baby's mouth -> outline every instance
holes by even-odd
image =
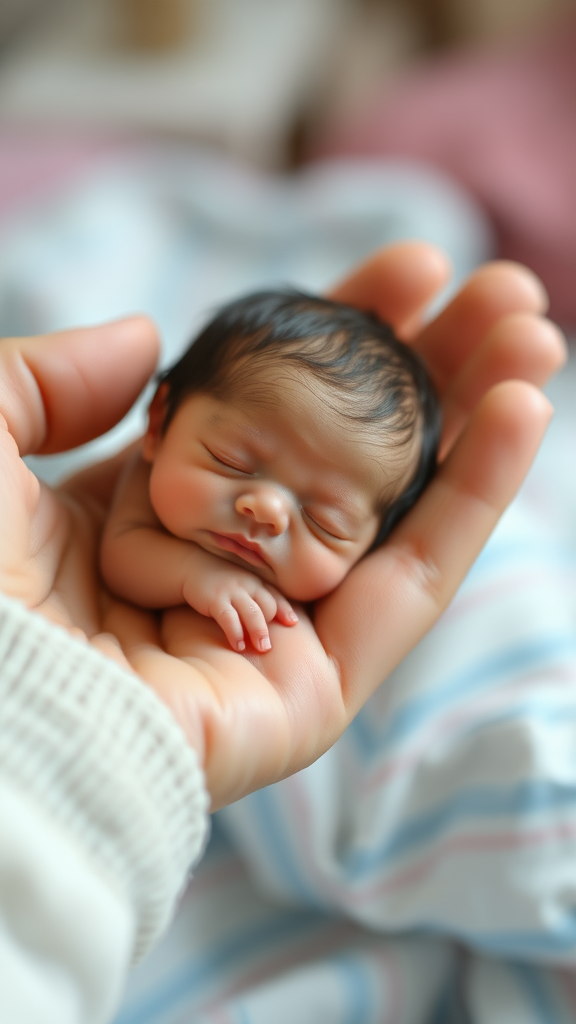
[[[255,542],[249,541],[241,535],[237,534],[230,535],[222,534],[211,531],[206,531],[215,543],[224,550],[234,554],[251,564],[255,566],[268,566],[268,563],[261,553],[261,549]]]

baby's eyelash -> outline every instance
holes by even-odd
[[[332,532],[322,525],[308,512],[304,509],[302,509],[304,516],[320,530],[325,534],[336,540],[346,540],[341,536]]]
[[[205,449],[210,456],[216,463],[234,471],[248,475],[250,475],[250,471],[239,467],[230,462],[228,462],[223,459],[219,457],[213,452],[205,445],[204,446]]]

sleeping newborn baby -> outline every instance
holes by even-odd
[[[234,651],[244,652],[248,641],[259,653],[271,649],[267,623],[275,619],[287,627],[298,621],[290,602],[311,602],[333,591],[366,552],[380,543],[416,499],[434,472],[441,421],[434,392],[420,359],[373,315],[321,298],[288,290],[253,293],[224,307],[173,367],[163,374],[149,410],[148,427],[140,449],[127,466],[119,483],[101,543],[101,570],[112,592],[144,608],[161,609],[186,603],[219,624]]]

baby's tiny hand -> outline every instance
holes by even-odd
[[[204,578],[200,586],[197,576],[184,590],[184,596],[188,603],[198,611],[213,618],[223,630],[231,646],[235,651],[242,652],[246,649],[245,630],[255,649],[262,654],[272,648],[267,623],[275,619],[285,626],[295,625],[298,619],[289,602],[278,590],[251,573],[234,570],[226,565],[225,569],[215,572]]]

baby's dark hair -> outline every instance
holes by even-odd
[[[182,401],[193,393],[206,393],[223,400],[246,392],[256,373],[273,358],[311,376],[324,387],[320,389],[321,399],[346,418],[364,424],[376,440],[385,440],[389,449],[400,449],[411,442],[417,430],[420,434],[420,452],[415,471],[404,491],[383,509],[381,525],[374,546],[381,543],[396,523],[413,504],[434,473],[441,426],[437,397],[421,360],[412,349],[397,339],[392,329],[374,315],[333,301],[291,289],[252,293],[222,307],[178,361],[159,380],[168,386],[163,432],[167,428]]]

